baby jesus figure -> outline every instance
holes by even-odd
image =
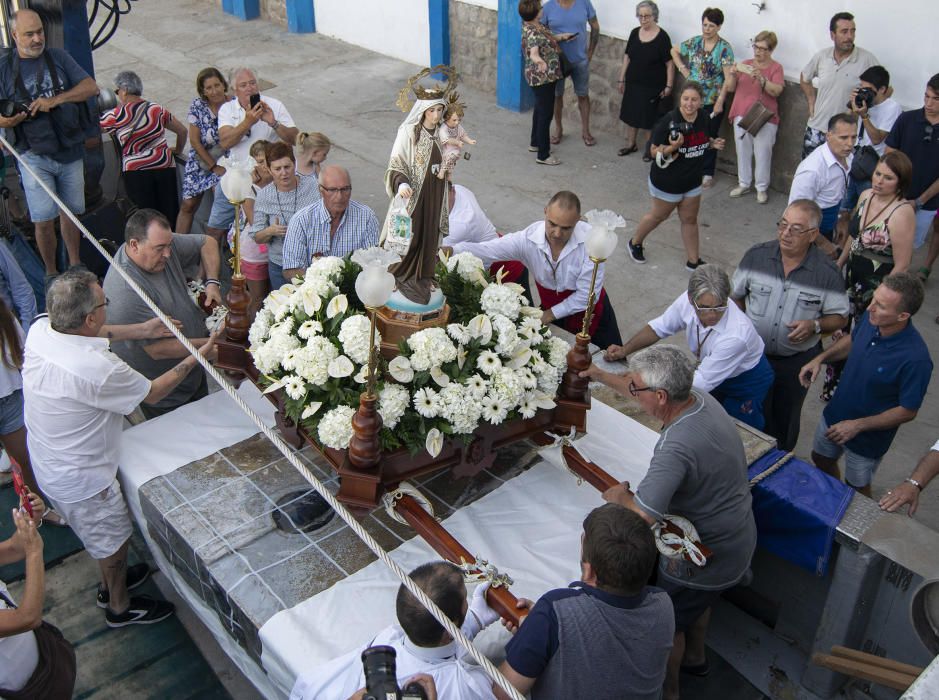
[[[461,124],[464,114],[464,106],[456,102],[449,102],[444,117],[444,122],[439,128],[438,136],[442,154],[443,162],[438,172],[438,177],[443,180],[454,170],[456,163],[459,159],[464,144],[475,145],[477,141],[469,137]]]

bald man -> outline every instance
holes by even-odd
[[[315,257],[330,256],[344,257],[359,249],[378,245],[379,224],[375,213],[368,207],[351,199],[351,179],[348,171],[340,166],[330,165],[323,168],[319,178],[319,191],[321,199],[297,212],[290,220],[285,237],[283,252],[284,278],[289,281],[296,275],[302,275]]]

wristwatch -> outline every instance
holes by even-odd
[[[817,318],[814,322],[814,332],[816,335],[820,335],[822,331],[821,324],[820,322]]]
[[[914,479],[910,477],[911,478],[906,478],[905,481],[906,482],[911,484],[917,488],[919,492],[922,492],[923,488],[923,487],[919,482]]]

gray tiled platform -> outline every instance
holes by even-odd
[[[190,586],[217,614],[225,628],[254,659],[260,662],[261,646],[257,631],[275,613],[294,606],[372,562],[375,557],[336,514],[323,528],[313,532],[288,534],[276,528],[272,515],[279,510],[277,500],[295,491],[300,499],[314,489],[260,433],[250,438],[148,482],[138,491],[150,535]],[[431,500],[440,519],[485,495],[529,466],[534,461],[534,446],[524,443],[500,451],[494,466],[471,479],[454,480],[448,473],[434,473],[418,481],[421,491]],[[380,508],[360,521],[387,551],[414,536],[410,529],[393,520]],[[338,484],[324,459],[309,446],[297,453],[335,494]]]

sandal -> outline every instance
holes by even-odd
[[[931,273],[931,268],[923,266],[918,269],[917,274],[920,281],[925,284],[929,277]]]
[[[583,135],[582,138],[585,146],[592,147],[597,143],[595,138],[591,135]]]
[[[559,132],[550,136],[550,144],[556,145],[560,143],[563,137],[563,132]]]
[[[66,519],[59,513],[52,509],[47,509],[43,515],[42,522],[54,527],[63,528],[68,528],[69,525]]]
[[[643,155],[642,160],[643,162],[648,163],[652,162],[653,159],[652,159],[651,155],[647,154]]]
[[[638,147],[634,144],[630,147],[624,147],[618,150],[618,156],[625,156],[629,155],[638,151]]]

